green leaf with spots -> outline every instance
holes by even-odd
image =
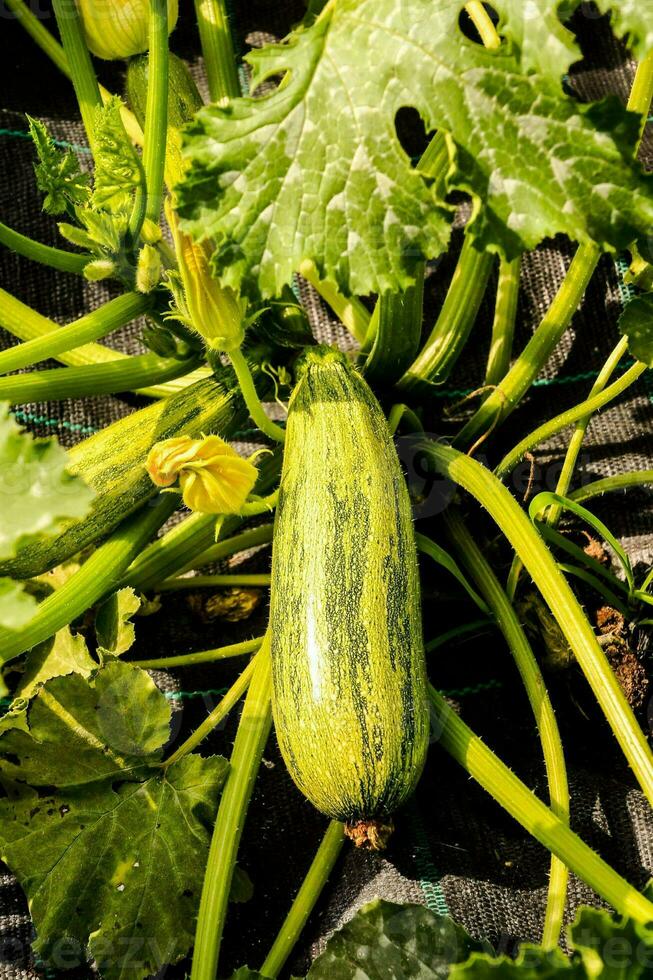
[[[99,608],[96,616],[95,627],[98,646],[98,653],[103,657],[117,657],[128,651],[135,641],[135,627],[131,618],[141,609],[141,600],[132,588],[127,587],[112,594]]]
[[[0,802],[0,854],[16,875],[27,896],[36,932],[35,952],[51,967],[82,965],[89,959],[96,960],[106,980],[141,980],[182,957],[192,944],[196,914],[219,792],[227,772],[226,760],[189,755],[168,768],[160,767],[161,751],[169,735],[170,707],[145,672],[116,661],[96,673],[89,683],[76,674],[52,680],[39,690],[27,712],[28,732],[18,727],[0,730],[0,775],[8,797]]]
[[[0,403],[0,510],[2,517],[0,524],[0,558],[13,557],[29,540],[42,535],[50,536],[61,530],[67,519],[84,517],[89,511],[94,494],[81,479],[66,472],[67,455],[54,439],[36,439],[21,430],[11,414],[7,403]]]
[[[448,977],[453,964],[466,960],[473,951],[487,949],[484,945],[474,940],[449,917],[438,915],[420,905],[399,905],[378,899],[365,906],[343,927],[330,938],[324,952],[313,962],[306,980],[385,980],[389,977],[409,977],[413,980],[443,980]]]
[[[514,980],[576,980],[588,980],[588,975],[580,963],[570,961],[560,949],[545,951],[540,947],[524,945],[521,949],[516,961],[504,956],[495,957],[489,954],[473,954],[465,964],[454,966],[450,974],[450,980]]]
[[[79,634],[74,634],[67,625],[48,640],[40,644],[28,653],[23,674],[15,696],[28,699],[34,695],[41,685],[56,677],[76,673],[86,678],[97,668],[97,664],[89,654],[84,637]]]
[[[627,304],[619,320],[619,328],[622,334],[627,337],[629,351],[636,359],[641,361],[649,367],[653,367],[653,294],[647,293],[636,297]]]
[[[408,287],[421,258],[439,255],[448,242],[450,217],[435,198],[437,186],[413,168],[396,135],[395,115],[402,106],[416,107],[428,127],[452,134],[452,158],[447,180],[449,188],[470,193],[476,202],[470,229],[478,248],[500,250],[510,257],[559,232],[577,241],[624,248],[648,228],[653,220],[653,177],[645,175],[633,158],[639,120],[614,99],[583,107],[563,93],[558,79],[532,73],[534,41],[515,0],[496,0],[505,30],[522,37],[523,56],[515,40],[493,52],[466,38],[459,28],[460,0],[431,3],[426,0],[330,0],[312,26],[297,31],[285,42],[251,53],[253,92],[266,78],[283,76],[283,82],[269,95],[236,99],[227,106],[202,107],[187,132],[188,171],[178,193],[185,228],[197,238],[214,240],[214,266],[224,284],[268,297],[278,294],[304,259],[314,260],[320,278],[335,281],[342,290],[359,295]],[[559,35],[551,61],[569,62],[571,49],[565,35]]]

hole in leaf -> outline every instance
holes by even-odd
[[[476,27],[472,19],[464,7],[459,14],[459,28],[464,36],[468,39],[482,46],[482,40]],[[495,26],[497,25],[499,18],[498,14],[494,8],[488,3],[482,4]]]
[[[401,107],[397,112],[395,118],[395,128],[398,139],[404,151],[413,161],[417,161],[422,155],[428,144],[430,137],[426,130],[419,112],[414,107]]]

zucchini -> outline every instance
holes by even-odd
[[[327,817],[346,822],[351,838],[364,847],[383,847],[389,816],[412,792],[424,764],[429,737],[429,723],[417,560],[408,492],[384,416],[368,385],[340,352],[317,346],[303,355],[289,409],[280,494],[275,523],[271,595],[271,620],[274,720],[280,749],[291,776],[304,795]]]
[[[216,376],[199,381],[176,394],[120,419],[68,451],[68,471],[81,477],[98,494],[89,515],[68,525],[58,537],[39,541],[22,549],[15,558],[0,563],[0,574],[19,579],[31,578],[52,568],[111,533],[121,522],[159,492],[145,471],[144,464],[149,450],[156,442],[177,435],[197,436],[204,432],[217,432],[228,440],[245,423],[247,416],[234,373],[224,367]]]

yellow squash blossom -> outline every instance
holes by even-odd
[[[150,4],[149,0],[77,0],[77,5],[83,25],[88,47],[97,57],[108,60],[124,59],[148,50],[148,37]],[[178,15],[178,0],[168,0],[168,28],[170,32],[175,28]]]
[[[185,437],[176,437],[158,443],[151,449],[146,462],[146,468],[153,482],[160,487],[171,487],[178,479],[184,502],[189,509],[197,512],[211,514],[234,514],[239,512],[253,489],[258,475],[256,467],[251,462],[240,457],[234,449],[218,436],[212,435],[196,439]]]

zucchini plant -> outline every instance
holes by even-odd
[[[26,118],[44,210],[57,219],[62,247],[40,244],[0,221],[0,245],[62,274],[113,283],[114,298],[62,327],[0,288],[0,325],[18,341],[0,353],[0,502],[0,658],[7,711],[0,719],[0,852],[26,893],[35,931],[34,951],[48,969],[92,965],[108,980],[148,977],[189,956],[191,980],[224,976],[222,946],[231,906],[250,895],[251,883],[238,863],[241,840],[254,831],[246,816],[272,730],[288,773],[305,799],[326,818],[323,839],[259,969],[240,966],[234,980],[281,975],[343,848],[385,849],[428,760],[446,752],[552,855],[541,943],[506,961],[449,919],[423,908],[374,902],[333,937],[308,971],[312,978],[601,976],[597,943],[629,941],[633,951],[623,976],[645,976],[634,948],[650,956],[651,895],[626,879],[573,831],[558,691],[548,690],[546,645],[556,644],[584,675],[595,706],[648,804],[653,806],[653,755],[633,699],[610,658],[601,623],[618,621],[620,633],[649,627],[651,572],[638,577],[621,542],[592,510],[597,496],[653,483],[651,470],[621,472],[579,487],[579,456],[594,415],[633,388],[653,365],[651,232],[653,180],[637,159],[653,96],[653,19],[643,4],[596,0],[636,62],[630,98],[584,103],[562,82],[581,55],[572,18],[581,1],[347,0],[314,1],[286,39],[236,59],[225,0],[194,0],[209,105],[204,103],[187,65],[173,53],[176,0],[53,0],[57,39],[23,0],[4,0],[15,19],[73,86],[93,163],[89,173],[38,118]],[[455,710],[439,688],[437,659],[425,657],[499,630],[512,656],[536,721],[547,779],[547,800],[538,798]],[[604,254],[616,256],[630,290],[612,351],[583,399],[530,431],[523,402],[558,347]],[[269,587],[269,618],[256,635],[190,652],[144,656],[132,617],[174,606],[174,595],[208,590],[225,619],[246,619]],[[130,392],[151,400],[68,450],[22,432],[10,412],[26,402]],[[558,234],[578,247],[552,302],[523,350],[516,349],[523,256]],[[172,745],[170,706],[150,671],[188,669],[199,692],[207,665],[241,663],[205,718]],[[507,484],[516,466],[542,442],[572,427],[557,484],[528,503]],[[489,354],[470,397],[443,410],[443,384],[460,362],[476,369],[481,304],[495,302]],[[445,634],[423,640],[425,597],[436,566],[466,606]],[[615,911],[583,910],[568,934],[568,957],[559,947],[572,871]],[[350,336],[340,350],[313,336],[306,298],[309,285]],[[126,356],[101,341],[140,316],[142,353]],[[271,544],[271,571],[224,570],[215,564]],[[125,93],[110,93],[98,82],[98,58],[125,62]],[[424,126],[411,157],[399,136],[400,109],[416,110]],[[434,323],[427,322],[425,299],[433,276],[444,297]],[[520,440],[506,452],[503,423],[513,412]],[[467,215],[459,253],[450,246],[455,216]],[[445,479],[451,491],[431,507],[427,487]],[[576,542],[589,527],[601,561]],[[221,743],[226,756],[201,754],[208,736]],[[447,282],[438,260],[452,250],[453,275]],[[539,627],[523,623],[524,602],[537,610]],[[606,606],[599,624],[590,617],[598,596]],[[238,448],[245,437],[260,447],[248,456]],[[219,727],[233,724],[233,746]]]

